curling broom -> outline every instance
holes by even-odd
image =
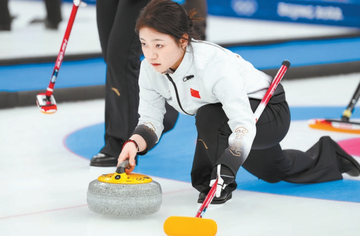
[[[326,130],[328,131],[343,132],[347,133],[360,134],[360,123],[356,122],[352,122],[351,123],[350,118],[353,113],[356,104],[359,99],[360,95],[360,82],[352,97],[348,105],[344,111],[340,120],[330,119],[312,119],[308,121],[309,126],[314,129]]]
[[[45,114],[52,114],[56,112],[57,110],[57,106],[56,101],[53,95],[53,91],[56,80],[64,57],[69,38],[75,18],[79,5],[80,7],[81,0],[74,0],[72,10],[63,39],[55,64],[53,71],[48,88],[47,87],[46,93],[41,93],[36,96],[36,101],[37,105],[40,109],[41,112]]]
[[[215,236],[217,232],[217,225],[215,221],[210,219],[203,219],[202,217],[215,195],[218,180],[216,180],[204,201],[194,217],[172,216],[168,217],[164,223],[164,232],[169,236]],[[256,123],[266,106],[276,89],[281,80],[290,66],[290,61],[285,60],[280,68],[271,84],[263,98],[257,108],[254,114]]]

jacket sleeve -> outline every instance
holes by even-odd
[[[140,91],[139,96],[140,96],[138,113],[139,111],[139,121],[137,126],[133,134],[138,134],[142,136],[145,140],[147,144],[147,150],[139,154],[144,154],[156,144],[160,138],[163,130],[163,121],[164,115],[166,111],[165,106],[165,98],[162,96],[154,89],[151,76],[157,76],[152,74],[148,70],[147,65],[142,62],[139,78],[139,87]]]
[[[239,72],[238,64],[229,62],[223,63],[216,60],[212,60],[207,67],[204,74],[204,79],[210,87],[207,89],[210,89],[220,102],[225,113],[229,119],[228,124],[232,132],[230,135],[228,140],[229,146],[221,156],[216,164],[223,164],[230,168],[235,175],[240,167],[245,161],[251,149],[252,144],[256,134],[255,118],[251,108],[248,96],[245,87],[246,83],[249,79],[253,80],[257,79],[248,68],[244,68],[244,72],[240,73]],[[219,75],[215,78],[213,75]],[[259,74],[254,71],[254,74]]]

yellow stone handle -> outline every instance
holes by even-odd
[[[141,184],[148,183],[152,182],[152,178],[142,174],[132,173],[126,174],[125,170],[128,165],[129,167],[129,162],[130,161],[126,160],[120,164],[115,173],[105,174],[102,175],[98,177],[98,181],[106,183],[121,184]]]

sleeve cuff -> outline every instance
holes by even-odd
[[[145,125],[138,125],[135,129],[133,133],[133,134],[137,134],[143,137],[146,142],[147,146],[147,148],[143,151],[138,153],[138,155],[144,155],[153,147],[154,147],[158,139],[156,134],[152,129]]]

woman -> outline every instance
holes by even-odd
[[[139,96],[138,79],[140,66],[141,46],[137,35],[134,30],[135,24],[140,11],[150,0],[106,0],[106,1],[96,1],[97,22],[99,37],[103,56],[106,63],[105,126],[104,145],[97,154],[93,156],[90,162],[90,166],[102,167],[117,166],[117,158],[124,142],[131,134],[138,122],[138,112]],[[167,105],[166,109],[167,111],[163,120],[164,126],[163,134],[173,128],[178,117],[178,111]],[[184,7],[187,11],[191,8],[199,9],[201,16],[206,17],[206,0],[193,0],[185,2]],[[198,22],[196,29],[200,32],[202,37],[205,37],[205,32],[206,20]]]
[[[231,198],[236,186],[235,177],[240,166],[259,178],[270,183],[281,181],[296,183],[315,183],[342,179],[342,173],[347,173],[353,176],[360,176],[360,165],[329,137],[323,137],[306,152],[295,150],[282,150],[279,144],[289,130],[290,114],[283,87],[280,84],[256,125],[253,113],[264,95],[272,79],[236,54],[217,45],[207,42],[193,40],[193,13],[188,16],[181,6],[169,0],[152,0],[141,12],[136,25],[145,58],[141,65],[139,81],[140,89],[139,122],[131,137],[124,145],[118,159],[119,163],[128,158],[132,169],[135,165],[135,155],[144,154],[159,140],[163,127],[162,123],[166,102],[182,113],[196,116],[196,124],[198,136],[191,175],[193,187],[200,192],[198,202],[202,203],[215,179],[219,178],[215,197],[211,204],[222,204]]]

